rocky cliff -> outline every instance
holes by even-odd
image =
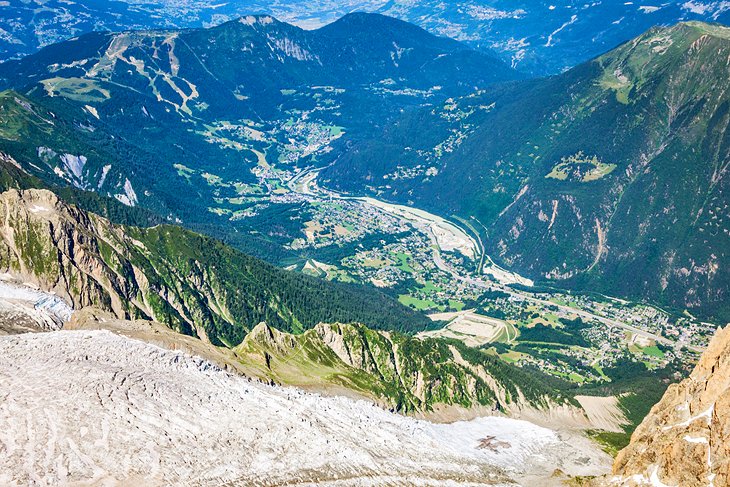
[[[662,399],[651,411],[634,433],[629,446],[620,452],[616,459],[613,470],[616,476],[609,480],[615,485],[677,485],[685,487],[713,486],[717,487],[730,485],[730,326],[719,330],[690,376],[680,383],[670,386]]]

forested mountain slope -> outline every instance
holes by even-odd
[[[254,375],[280,383],[321,390],[348,390],[364,395],[404,413],[425,413],[448,406],[457,406],[465,410],[482,407],[495,413],[519,416],[522,409],[557,416],[562,414],[579,424],[585,420],[576,402],[569,400],[569,394],[544,382],[546,377],[535,371],[524,371],[480,350],[471,349],[461,343],[429,338],[421,339],[393,332],[376,331],[357,324],[321,324],[299,336],[277,331],[264,323],[257,326],[234,351],[241,362],[255,370]]]
[[[410,111],[378,138],[361,141],[324,173],[326,184],[341,190],[374,193],[388,199],[410,202],[448,215],[456,213],[483,229],[489,253],[500,262],[535,279],[618,295],[649,299],[721,319],[730,318],[728,276],[720,270],[727,267],[730,237],[727,191],[730,162],[730,95],[727,81],[730,76],[730,29],[717,25],[686,22],[670,28],[657,28],[594,60],[556,77],[508,85],[447,102],[441,107]],[[428,176],[394,177],[416,166],[432,168]],[[440,121],[422,129],[436,114]]]
[[[36,283],[43,291],[52,291],[78,308],[93,305],[112,311],[120,318],[141,317],[159,321],[180,332],[200,337],[215,344],[236,345],[253,326],[263,321],[284,330],[300,332],[321,322],[361,322],[377,328],[415,330],[428,327],[431,321],[376,291],[358,286],[332,283],[279,269],[227,247],[219,242],[175,226],[163,225],[145,229],[113,225],[107,220],[64,203],[48,190],[10,190],[0,195],[3,219],[0,229],[0,268],[22,282]]]

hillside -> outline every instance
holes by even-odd
[[[457,214],[483,229],[487,251],[496,261],[529,277],[561,286],[651,300],[720,320],[730,317],[727,305],[730,282],[721,270],[728,262],[727,172],[730,161],[728,78],[727,56],[730,52],[730,29],[716,25],[686,22],[670,28],[657,28],[594,60],[555,77],[504,86],[451,101],[434,109],[410,111],[375,139],[362,140],[323,174],[326,185],[340,190],[376,193],[382,198],[408,202],[446,215]],[[431,167],[430,176],[392,177],[414,167]],[[425,120],[440,120],[423,129]]]
[[[571,405],[566,395],[545,385],[538,374],[525,372],[481,351],[470,349],[458,342],[450,343],[440,340],[414,338],[396,333],[380,332],[358,325],[318,324],[314,329],[297,336],[283,333],[262,324],[255,328],[234,351],[239,360],[258,371],[253,374],[280,383],[314,389],[344,389],[370,397],[400,412],[426,413],[452,406],[465,410],[483,408],[517,417],[522,409],[547,414],[552,406],[557,416],[562,412],[579,423],[582,413],[576,405]]]
[[[357,286],[331,283],[278,269],[234,250],[215,240],[172,226],[158,226],[146,229],[113,225],[107,220],[63,203],[51,192],[44,190],[10,190],[0,195],[3,219],[0,229],[0,268],[23,282],[35,283],[41,290],[54,292],[77,308],[94,305],[112,311],[118,318],[145,317],[161,322],[180,332],[200,337],[216,344],[237,345],[251,328],[263,320],[283,330],[300,332],[323,321],[361,322],[377,328],[407,330],[424,329],[431,321],[377,292]]]
[[[471,350],[458,343],[439,340],[423,340],[394,332],[373,330],[362,325],[320,324],[301,334],[290,334],[260,323],[248,333],[241,344],[233,348],[217,347],[194,337],[179,334],[159,323],[147,320],[119,320],[109,313],[93,308],[85,308],[76,312],[63,326],[64,330],[105,330],[173,350],[178,350],[210,360],[225,369],[265,383],[292,386],[317,393],[363,399],[402,414],[448,421],[485,415],[496,415],[547,422],[549,418],[566,428],[579,430],[598,427],[589,422],[585,413],[570,396],[570,391],[561,391],[545,383],[546,377],[534,370],[523,370],[502,362],[482,351]]]

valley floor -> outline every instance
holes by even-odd
[[[365,402],[338,397],[328,398],[294,389],[263,385],[226,372],[204,360],[103,331],[62,331],[0,337],[0,485],[112,485],[124,483],[151,485],[277,485],[286,484],[387,485],[548,485],[556,468],[570,475],[597,475],[610,469],[611,459],[584,439],[568,438],[524,421],[493,417],[439,425],[390,413]]]

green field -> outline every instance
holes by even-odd
[[[412,274],[414,273],[414,269],[410,265],[411,258],[409,255],[402,252],[398,252],[393,254],[396,261],[396,267],[397,267],[405,272]]]
[[[612,172],[617,168],[616,164],[607,164],[600,161],[597,156],[588,157],[584,155],[582,151],[580,151],[571,156],[562,158],[560,163],[554,166],[551,171],[545,178],[561,180],[577,180],[584,183],[601,179]]]
[[[99,87],[98,81],[80,78],[65,78],[57,77],[43,80],[41,82],[49,95],[59,95],[72,100],[88,103],[91,102],[102,102],[110,98],[110,94],[109,90]]]
[[[656,345],[654,345],[649,347],[641,348],[639,349],[645,354],[654,357],[658,358],[663,359],[665,355]]]
[[[464,308],[464,303],[461,302],[453,299],[449,299],[449,307],[456,310],[457,311],[462,311]]]
[[[413,308],[417,310],[424,310],[438,308],[438,305],[434,301],[430,300],[425,300],[421,299],[408,295],[400,295],[398,299],[399,302],[404,305]]]

